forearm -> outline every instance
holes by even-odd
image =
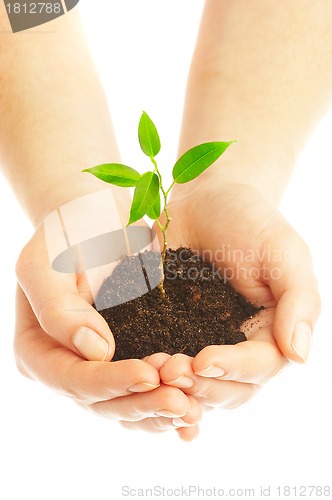
[[[299,153],[319,119],[327,109],[332,97],[332,3],[328,0],[311,1],[301,0],[236,0],[207,0],[189,79],[179,154],[201,142],[217,140],[238,140],[204,176],[196,181],[196,185],[212,178],[214,182],[230,181],[251,184],[277,203],[283,191]]]
[[[90,175],[81,173],[82,169],[102,163],[120,160],[105,97],[84,39],[77,11],[75,8],[72,12],[48,24],[46,33],[11,35],[1,35],[0,40],[1,61],[0,66],[1,85],[0,100],[1,109],[0,120],[0,157],[3,169],[21,203],[36,226],[51,210],[71,199],[99,189],[105,189],[104,185]],[[45,25],[39,29],[45,30]]]

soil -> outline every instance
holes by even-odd
[[[168,249],[164,266],[165,281],[164,286],[166,293],[164,297],[156,284],[160,282],[160,254],[153,252],[146,252],[137,256],[125,257],[115,269],[111,276],[104,281],[97,298],[98,309],[109,325],[115,338],[116,348],[113,360],[133,358],[142,358],[157,352],[165,352],[169,354],[183,353],[193,357],[207,345],[234,344],[248,340],[241,330],[242,323],[253,317],[261,308],[257,308],[236,291],[217,271],[212,264],[204,261],[190,249],[180,248],[176,250]],[[125,302],[129,297],[138,297]],[[150,291],[145,293],[147,285]],[[108,308],[109,304],[118,304]],[[142,275],[144,279],[136,279]]]

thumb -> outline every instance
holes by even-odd
[[[113,336],[107,324],[100,314],[76,292],[62,289],[62,293],[51,297],[46,297],[40,302],[32,300],[30,303],[40,324],[44,331],[63,345],[91,361],[108,361],[113,357],[115,348]]]
[[[109,361],[114,355],[115,345],[113,336],[106,322],[97,311],[79,292],[77,288],[77,277],[75,273],[69,274],[60,273],[52,269],[49,261],[44,238],[39,232],[34,237],[22,251],[17,262],[16,271],[19,283],[28,298],[35,315],[44,331],[67,348],[91,361]]]
[[[290,360],[302,363],[307,361],[310,350],[313,329],[320,312],[320,300],[317,283],[314,273],[310,253],[306,244],[289,225],[281,234],[275,234],[282,257],[274,269],[280,272],[272,273],[272,262],[269,263],[269,285],[277,304],[273,327],[273,333],[276,341],[282,353]]]

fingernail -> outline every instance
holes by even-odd
[[[311,344],[312,334],[312,330],[308,322],[302,321],[295,326],[292,342],[292,348],[297,355],[305,362],[307,361],[309,355]]]
[[[173,418],[172,420],[172,424],[176,427],[191,427],[195,425],[197,425],[197,423],[193,423],[191,424],[184,421],[183,419],[179,418]]]
[[[214,378],[223,376],[225,374],[225,370],[224,370],[221,368],[214,365],[211,365],[211,366],[199,372],[195,372],[197,375],[205,377],[212,377]]]
[[[127,390],[130,392],[145,392],[150,391],[159,387],[160,385],[161,384],[157,384],[157,385],[144,382],[140,382],[140,383],[135,384],[128,388]]]
[[[170,418],[176,418],[181,416],[182,415],[177,415],[167,410],[159,410],[155,412],[156,417],[157,416],[160,416]]]
[[[176,379],[171,381],[165,382],[167,384],[171,385],[175,385],[180,388],[191,388],[194,384],[194,382],[190,377],[186,376],[181,376]]]
[[[104,339],[98,334],[94,331],[84,326],[83,325],[76,333],[73,338],[73,344],[76,349],[87,359],[92,361],[104,361],[107,356],[109,347],[105,339]]]

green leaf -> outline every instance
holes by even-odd
[[[119,186],[124,187],[131,187],[136,186],[141,176],[138,172],[130,167],[120,164],[112,163],[110,164],[104,164],[87,169],[83,170],[83,172],[87,172],[92,174],[98,178],[108,183]]]
[[[174,166],[172,174],[175,182],[181,184],[191,181],[197,177],[217,160],[235,140],[228,142],[211,142],[202,144],[192,148],[182,155],[178,160]]]
[[[128,225],[132,224],[143,217],[151,208],[154,204],[159,193],[159,178],[154,172],[148,172],[143,174],[137,184],[134,193],[130,214]]]
[[[154,124],[150,118],[147,113],[143,112],[139,122],[138,133],[139,142],[142,150],[145,154],[151,158],[156,156],[159,152],[161,147],[160,140],[157,130]]]
[[[151,208],[146,212],[146,214],[150,219],[155,220],[160,217],[161,209],[160,195],[159,193],[155,201],[155,202]]]

